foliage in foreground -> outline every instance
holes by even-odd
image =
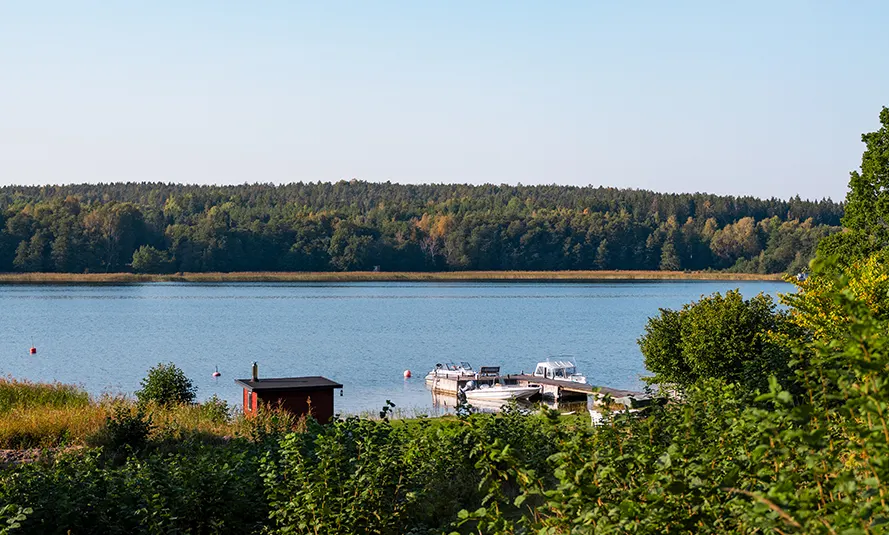
[[[474,415],[463,418],[421,419],[406,421],[370,420],[352,417],[324,426],[312,423],[303,431],[289,434],[279,428],[252,438],[213,444],[185,441],[172,448],[149,448],[123,456],[106,456],[101,449],[59,455],[47,463],[35,462],[0,474],[0,502],[11,514],[27,508],[32,510],[19,520],[22,533],[132,532],[251,533],[266,529],[283,533],[442,533],[453,522],[461,508],[474,508],[485,502],[518,519],[520,511],[512,502],[522,489],[515,467],[537,471],[544,480],[553,480],[547,459],[569,435],[587,428],[586,420],[572,420],[573,424],[557,423],[558,416],[550,413],[528,416],[509,410],[503,416]]]
[[[149,533],[251,533],[259,531],[268,513],[258,473],[259,465],[259,450],[249,447],[195,445],[172,453],[157,452],[140,456],[131,455],[121,465],[104,457],[100,450],[60,455],[49,464],[33,463],[6,472],[0,480],[0,504],[12,505],[13,512],[26,503],[31,511],[18,521],[22,526],[16,533],[41,534],[93,533],[114,534]]]

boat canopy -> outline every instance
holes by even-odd
[[[545,375],[545,370],[552,370],[558,372],[566,373],[570,375],[576,373],[576,366],[571,357],[565,356],[560,356],[558,357],[552,357],[538,363],[535,374],[540,375]]]
[[[459,365],[453,362],[448,362],[444,364],[445,369],[455,372],[459,371],[472,372],[473,370],[471,365],[467,362],[464,361],[459,363]],[[436,364],[436,368],[438,369],[442,368],[442,364]]]
[[[575,382],[586,382],[585,377],[577,372],[575,364],[572,357],[568,356],[551,357],[544,361],[538,363],[533,375],[546,378],[568,380]]]

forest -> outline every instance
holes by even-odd
[[[831,201],[787,200],[693,194],[668,194],[606,187],[473,185],[404,185],[351,180],[332,183],[257,184],[229,186],[206,186],[153,183],[126,183],[32,187],[8,186],[0,188],[0,272],[112,273],[125,272],[150,273],[268,271],[647,270],[726,270],[751,273],[797,273],[807,265],[821,239],[838,231],[844,205]]]

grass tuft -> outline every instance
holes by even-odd
[[[8,378],[0,378],[0,415],[14,409],[45,408],[71,408],[84,407],[90,403],[90,397],[86,392],[77,386],[64,384],[56,382],[52,383],[38,383]]]
[[[106,411],[105,407],[100,405],[84,405],[86,406],[61,408],[47,407],[17,408],[0,415],[0,449],[50,448],[86,444],[101,430],[105,423]]]

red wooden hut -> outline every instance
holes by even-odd
[[[299,416],[311,413],[314,418],[321,423],[327,423],[334,416],[334,389],[341,389],[343,385],[320,376],[295,377],[287,378],[267,378],[259,379],[254,372],[254,379],[238,379],[234,381],[243,387],[243,405],[245,414],[255,414],[258,409],[260,403],[271,406],[279,406]]]

